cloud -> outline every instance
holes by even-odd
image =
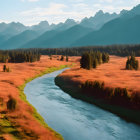
[[[27,0],[30,2],[36,2],[40,0],[38,0]]]
[[[34,9],[21,12],[21,15],[26,16],[39,16],[54,15],[58,15],[63,14],[63,10],[62,9],[67,7],[67,6],[63,4],[51,3],[48,8],[40,8],[42,7],[34,8]]]
[[[34,22],[40,22],[42,20],[47,20],[51,22],[60,22],[60,20],[64,21],[64,20],[67,15],[67,11],[66,13],[64,9],[68,8],[67,7],[65,4],[55,3],[50,3],[48,7],[44,8],[40,7],[34,8],[30,10],[24,11],[21,12],[20,15],[21,16],[25,19],[29,19],[25,21],[27,21],[27,22],[32,24]],[[71,14],[75,14],[72,12],[70,13],[69,14],[73,15]]]
[[[6,20],[1,20],[0,18],[0,23],[4,22],[5,23],[10,23],[10,22]]]
[[[114,0],[99,0],[99,2],[110,3],[114,2],[112,1]]]
[[[36,2],[40,0],[20,0],[23,2],[27,1],[30,2]]]
[[[42,20],[46,20],[50,23],[54,23],[63,22],[68,18],[71,18],[75,20],[79,21],[84,18],[94,16],[94,15],[97,11],[102,10],[105,12],[113,13],[115,12],[119,13],[122,9],[130,10],[134,6],[139,3],[140,3],[140,0],[125,0],[127,1],[121,0],[117,0],[119,1],[113,0],[73,0],[61,1],[61,3],[48,2],[44,2],[44,5],[41,4],[43,4],[41,0],[23,0],[21,1],[32,2],[39,1],[39,5],[38,3],[35,3],[34,8],[32,7],[30,7],[30,9],[22,11],[17,15],[20,17],[25,20],[22,20],[22,21],[27,24],[34,24],[38,23]]]

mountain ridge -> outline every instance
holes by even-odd
[[[140,43],[140,39],[138,38],[139,34],[140,14],[140,4],[129,10],[122,10],[119,14],[113,13],[112,14],[103,12],[102,10],[99,10],[93,17],[85,18],[79,22],[74,21],[76,20],[71,19],[67,19],[64,23],[60,22],[59,24],[50,24],[46,21],[43,21],[36,25],[30,26],[25,26],[22,24],[18,22],[17,23],[13,22],[9,24],[4,23],[0,23],[0,48],[3,49],[26,48],[41,47],[45,48],[45,47],[49,48],[53,47],[67,47],[80,46],[97,45],[101,45],[124,44],[135,44]]]

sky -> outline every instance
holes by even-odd
[[[37,24],[41,21],[47,20],[50,24],[55,23],[64,22],[67,18],[73,19],[77,21],[79,21],[85,17],[89,17],[94,16],[97,11],[102,10],[105,12],[113,13],[114,12],[118,13],[123,9],[129,10],[133,8],[135,6],[139,4],[140,4],[140,0],[0,0],[0,22],[7,22],[5,23],[14,22],[20,22],[26,25],[32,25]]]

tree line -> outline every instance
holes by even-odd
[[[99,65],[103,63],[108,63],[109,59],[109,54],[107,53],[102,53],[98,51],[96,52],[91,51],[93,52],[87,52],[83,53],[82,58],[81,56],[80,64],[81,68],[88,69],[89,70],[93,68],[95,68]]]
[[[39,53],[43,55],[63,55],[67,56],[65,55],[72,56],[80,56],[85,52],[94,51],[98,51],[110,54],[110,55],[125,56],[129,56],[134,53],[135,53],[135,56],[140,56],[140,44],[138,45],[118,45],[102,46],[91,46],[81,47],[65,48],[51,48],[33,49],[31,50],[38,50]]]
[[[119,45],[101,46],[89,46],[83,47],[65,48],[37,48],[27,49],[9,50],[0,50],[0,62],[5,62],[8,58],[9,62],[32,62],[37,61],[40,59],[40,55],[56,55],[73,56],[80,56],[85,52],[99,51],[102,53],[107,53],[111,55],[124,56],[129,56],[134,53],[135,53],[135,56],[140,56],[140,44],[136,45]]]
[[[0,62],[4,63],[8,62],[13,63],[19,63],[28,62],[32,62],[39,61],[41,56],[41,54],[36,50],[11,50],[9,51],[0,51]]]

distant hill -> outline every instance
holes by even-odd
[[[8,26],[9,25],[3,22],[1,23],[0,24],[0,33],[4,31]]]
[[[6,42],[7,38],[6,36],[0,34],[0,46],[5,40]]]
[[[28,29],[29,28],[23,25],[24,24],[18,23],[13,22],[8,24],[2,23],[0,23],[0,32],[1,34],[6,36],[11,37],[20,33]]]
[[[50,47],[65,47],[70,45],[68,44],[70,44],[74,41],[75,41],[81,37],[89,33],[91,30],[90,28],[86,28],[79,25],[75,25],[77,26],[72,27],[67,30],[63,31],[58,31],[52,30],[54,31],[49,31],[45,33],[36,39],[31,41],[23,46],[22,49],[23,47],[26,48],[32,48],[37,47],[41,48]]]
[[[80,25],[85,27],[92,28],[95,30],[97,30],[101,28],[104,24],[114,19],[119,17],[120,15],[115,13],[111,14],[109,13],[105,13],[101,10],[97,12],[94,17],[86,18],[85,18],[81,21]]]
[[[37,37],[39,34],[34,31],[28,30],[25,31],[18,35],[12,37],[1,44],[0,43],[0,48],[5,49],[13,49],[20,48],[20,46],[24,44],[24,43],[29,41]]]
[[[37,31],[35,32],[42,33],[46,31],[49,30],[50,26],[48,22],[47,21],[43,21],[41,22],[37,25],[34,25],[30,27],[30,30]]]
[[[104,45],[121,44],[136,44],[140,43],[140,27],[139,29],[140,21],[140,15],[135,15],[134,17],[126,18],[118,18],[107,23],[99,30],[98,31],[94,31],[83,37],[78,40],[71,45],[73,46],[81,46],[98,45]]]
[[[130,10],[123,10],[119,13],[121,14],[112,13],[114,14],[106,13],[105,13],[101,10],[96,13],[95,16],[89,18],[85,18],[80,22],[76,22],[76,21],[72,19],[68,19],[63,23],[56,24],[52,24],[50,25],[47,21],[43,21],[36,25],[30,26],[25,26],[22,24],[13,22],[8,24],[4,23],[0,23],[0,46],[2,49],[29,48],[46,48],[65,47],[80,46],[101,45],[124,44],[136,44],[140,43],[140,26],[139,28],[140,22],[140,5],[137,5],[137,6]]]
[[[77,23],[72,19],[67,19],[63,24],[62,22],[58,24],[52,24],[50,25],[47,21],[43,21],[38,24],[39,25],[34,25],[30,27],[30,29],[36,31],[40,33],[43,33],[47,31],[53,30],[57,30],[61,31],[66,30],[69,28],[71,28],[71,27],[76,25]]]
[[[72,44],[72,46],[81,46],[98,45],[104,45],[121,44],[135,44],[140,43],[140,37],[139,39],[140,33],[140,26],[139,28],[140,22],[140,5],[137,6],[133,8],[133,9],[129,11],[125,11],[123,10],[120,17],[113,20],[105,24],[100,30],[91,32],[91,33],[81,38]]]
[[[52,38],[57,34],[60,32],[53,30],[50,31],[48,31],[44,33],[37,38],[30,41],[22,45],[21,48],[30,48],[43,47],[44,45],[45,43],[46,45],[47,40],[51,39]]]
[[[67,19],[64,23],[60,23],[54,26],[52,24],[52,29],[54,30],[63,31],[68,29],[78,24],[75,20],[71,19]]]

